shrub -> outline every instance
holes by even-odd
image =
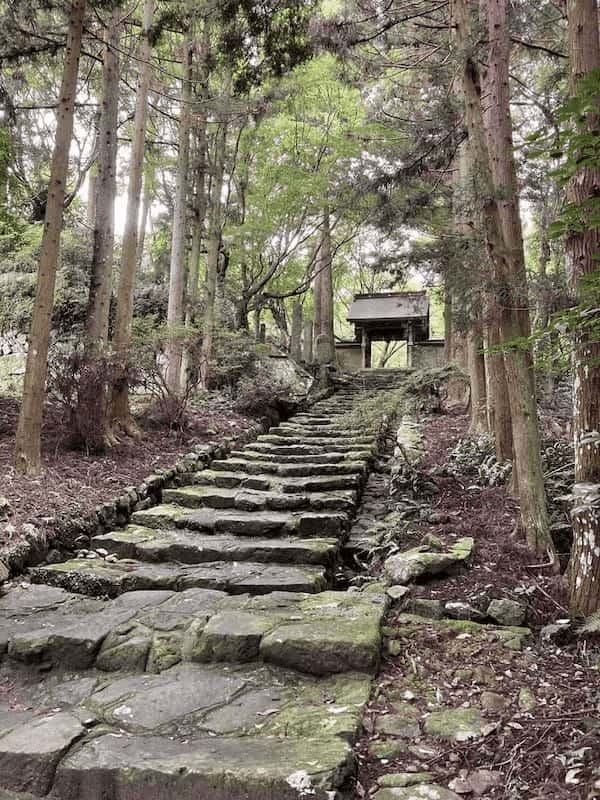
[[[241,378],[238,382],[234,408],[239,413],[254,417],[270,416],[270,410],[276,410],[278,404],[288,402],[290,398],[289,388],[279,381],[268,374],[264,368],[259,367],[251,375]]]
[[[105,450],[107,443],[107,429],[108,407],[115,366],[114,359],[109,355],[89,355],[80,350],[65,352],[54,350],[49,358],[48,393],[64,410],[69,429],[69,442],[71,447],[84,449],[91,453],[99,453]]]

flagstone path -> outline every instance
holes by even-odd
[[[163,491],[163,505],[135,513],[129,527],[99,536],[74,560],[31,569],[30,581],[15,586],[0,597],[0,649],[3,655],[0,689],[0,797],[48,796],[60,800],[287,800],[303,797],[330,800],[346,797],[355,766],[352,751],[381,653],[381,623],[389,601],[382,591],[335,591],[334,574],[378,446],[378,434],[359,425],[351,413],[366,397],[358,380],[244,448],[195,475],[194,485]],[[368,388],[369,396],[399,377],[374,373]]]

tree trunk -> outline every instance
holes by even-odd
[[[465,103],[465,117],[479,185],[487,248],[496,275],[502,279],[497,291],[502,345],[507,347],[519,339],[519,346],[512,346],[504,358],[512,422],[513,444],[515,453],[514,466],[518,484],[522,523],[528,543],[540,557],[547,554],[552,563],[557,566],[555,549],[550,536],[542,471],[531,347],[522,347],[523,338],[528,336],[529,330],[523,248],[512,143],[512,125],[510,116],[508,75],[509,43],[505,0],[482,4],[488,25],[489,45],[488,94],[485,99],[489,109],[489,126],[487,143],[482,104],[481,83],[477,57],[472,50],[471,7],[468,0],[455,0],[454,8],[459,42],[463,50],[463,87]]]
[[[153,170],[147,169],[143,179],[143,196],[141,213],[138,230],[138,238],[136,250],[136,265],[135,270],[138,275],[142,273],[145,247],[146,232],[150,218],[150,214],[153,200],[154,192]]]
[[[486,355],[486,366],[488,386],[488,411],[489,429],[493,432],[495,445],[496,458],[502,463],[513,459],[512,435],[512,424],[509,399],[504,364],[504,358],[502,353],[494,352],[500,341],[500,336],[498,325],[492,321],[486,328],[486,338],[487,342]]]
[[[529,544],[540,556],[547,554],[557,567],[556,554],[549,530],[541,457],[534,369],[531,345],[522,343],[530,336],[530,325],[525,261],[513,145],[509,77],[510,41],[507,0],[495,0],[486,4],[489,50],[487,79],[490,124],[488,128],[490,164],[500,218],[505,257],[502,261],[503,291],[500,296],[500,329],[503,342],[513,343],[503,356],[511,410],[515,476],[518,489],[523,524]]]
[[[467,335],[468,364],[471,390],[471,418],[469,431],[473,434],[485,433],[488,429],[487,418],[486,383],[486,377],[482,335],[475,326]]]
[[[309,319],[304,319],[303,330],[302,355],[303,361],[307,364],[311,364],[313,361],[313,327],[314,329],[313,321]]]
[[[170,391],[177,395],[181,390],[181,363],[183,348],[181,340],[181,331],[177,328],[183,324],[187,214],[187,201],[189,182],[189,163],[191,114],[192,44],[187,35],[184,46],[181,104],[179,127],[177,173],[173,215],[167,320],[170,331],[166,349],[167,362],[166,381]]]
[[[15,466],[20,473],[37,474],[41,471],[41,431],[47,372],[47,363],[55,284],[62,226],[70,145],[72,139],[78,71],[86,6],[85,0],[73,0],[70,7],[65,57],[57,113],[57,123],[37,281],[36,296],[34,302],[22,401],[16,435],[15,452]]]
[[[119,93],[119,50],[121,9],[117,6],[113,11],[105,33],[105,46],[103,60],[102,104],[99,126],[93,255],[85,327],[86,344],[93,349],[103,349],[108,339],[114,242],[114,212],[116,192],[117,140]]]
[[[296,302],[293,307],[290,346],[290,353],[291,357],[296,363],[300,363],[302,359],[302,329],[303,325],[302,308],[300,303]]]
[[[570,603],[573,610],[587,614],[600,610],[600,342],[591,330],[580,324],[575,334],[573,360],[574,382],[574,426],[575,468],[574,505],[572,510],[573,546],[569,568]],[[587,323],[598,322],[598,284],[586,285],[592,275],[598,277],[598,255],[600,251],[600,229],[593,214],[600,184],[600,168],[595,164],[584,163],[570,181],[567,201],[580,208],[581,229],[570,231],[566,240],[567,259],[571,286],[581,313],[585,313]],[[568,15],[571,95],[576,96],[580,88],[581,81],[600,68],[600,48],[596,0],[567,0]],[[599,114],[593,113],[581,122],[577,133],[598,137]]]
[[[323,215],[323,224],[319,257],[319,265],[321,277],[320,290],[320,329],[319,333],[328,337],[329,346],[329,354],[328,363],[335,363],[334,310],[332,259],[332,248],[329,212],[325,211]]]
[[[226,153],[227,135],[227,124],[223,118],[215,135],[214,171],[208,218],[208,231],[206,265],[206,278],[204,295],[205,305],[202,334],[201,364],[200,362],[201,380],[203,388],[207,389],[209,379],[215,329],[218,321],[216,300],[222,220],[222,194]]]
[[[139,205],[142,188],[144,157],[146,139],[147,107],[152,74],[151,58],[152,54],[151,31],[155,7],[155,0],[145,0],[143,12],[143,26],[139,52],[140,69],[136,97],[133,126],[133,136],[129,169],[129,179],[118,291],[114,338],[114,347],[123,362],[128,361],[131,336],[138,236]],[[113,387],[111,412],[113,423],[120,425],[123,429],[136,434],[129,406],[129,390],[125,369],[117,378]]]

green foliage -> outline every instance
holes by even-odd
[[[579,82],[577,94],[570,97],[557,114],[559,126],[558,133],[541,130],[529,136],[526,141],[530,147],[529,157],[533,159],[550,159],[560,161],[558,167],[549,173],[564,186],[584,168],[600,169],[600,131],[598,127],[598,97],[600,93],[600,69],[596,69]],[[587,230],[600,228],[600,198],[594,195],[581,203],[566,203],[563,207],[560,216],[549,228],[549,237],[555,239],[580,234]]]

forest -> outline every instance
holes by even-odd
[[[53,545],[54,529],[67,519],[81,519],[151,473],[164,473],[194,448],[247,434],[261,423],[265,447],[284,446],[278,425],[307,425],[312,394],[328,414],[347,414],[348,425],[370,429],[378,415],[416,408],[427,444],[423,469],[400,448],[406,463],[392,470],[390,498],[401,485],[420,515],[462,516],[465,530],[478,526],[505,570],[518,546],[520,563],[555,615],[582,623],[592,638],[600,631],[600,28],[598,0],[98,0],[0,0],[0,472],[0,555],[39,534],[56,560],[89,550],[85,544]],[[380,339],[364,363],[365,338],[348,318],[355,297],[426,293],[428,341],[444,354],[434,370],[411,371],[411,340]],[[363,348],[363,416],[353,418],[345,393],[355,384],[341,353]],[[380,531],[364,572],[377,579],[396,555],[400,539]],[[500,798],[562,797],[558,789],[484,795],[455,785],[456,794]],[[336,474],[324,450],[303,457],[322,465],[322,476]],[[257,480],[251,491],[292,492]],[[584,798],[592,800],[600,782],[590,777]],[[393,407],[390,392],[399,374],[405,375]],[[460,506],[453,479],[470,499]],[[6,558],[3,580],[18,573]],[[539,612],[539,625],[553,621],[548,609]]]

